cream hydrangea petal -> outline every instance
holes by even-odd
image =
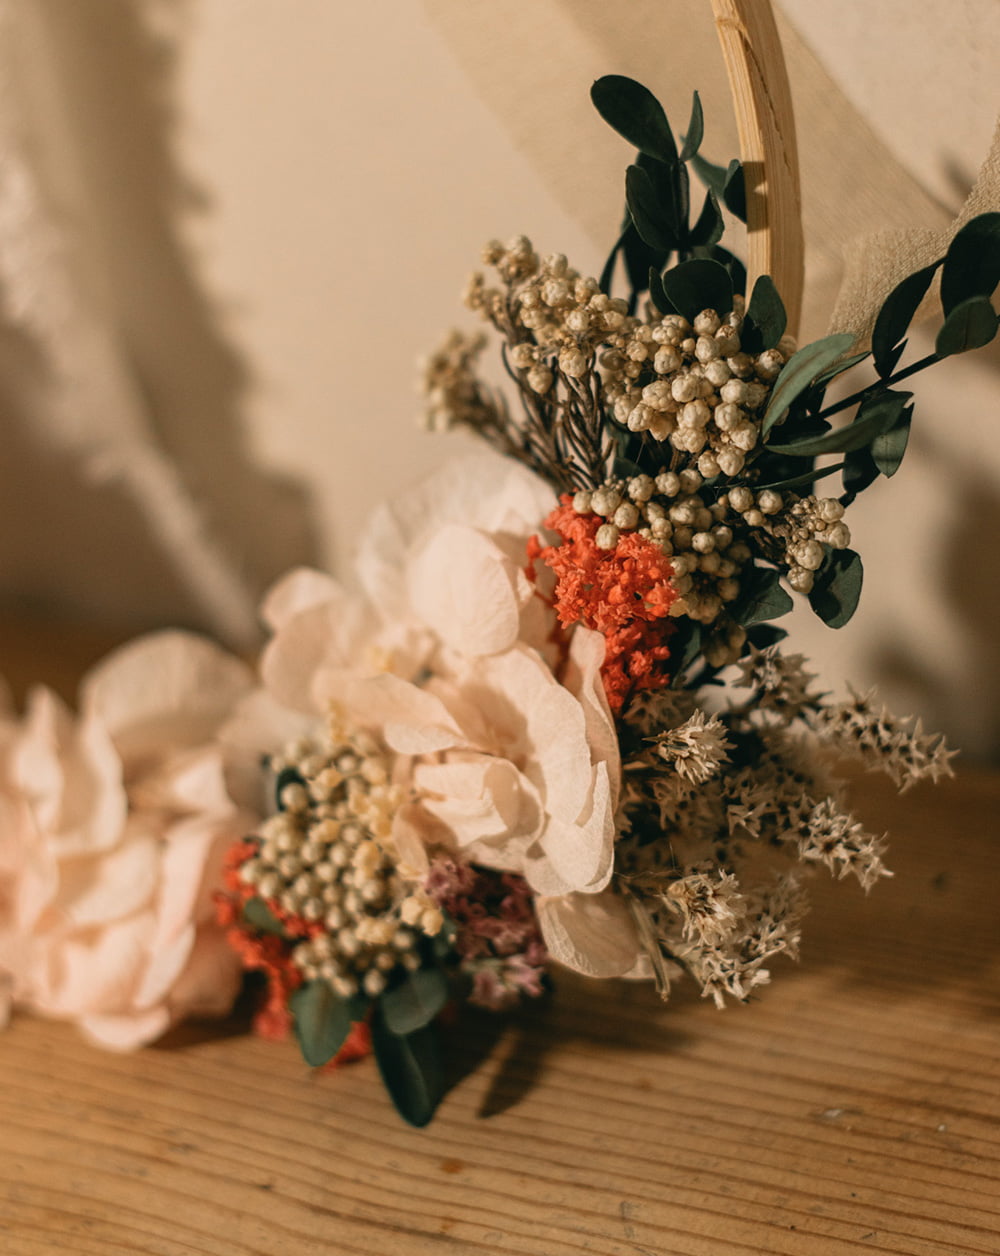
[[[447,524],[438,530],[415,556],[407,568],[407,585],[410,603],[416,615],[433,630],[448,647],[468,656],[492,654],[510,647],[517,641],[520,619],[517,567],[489,537],[471,528],[457,524]]]
[[[591,760],[584,716],[579,702],[557,681],[542,659],[528,647],[520,646],[496,656],[480,660],[478,672],[466,677],[466,697],[476,700],[498,743],[496,752],[520,765],[545,800],[546,810],[569,822],[575,821],[588,800],[591,783]]]
[[[601,671],[605,655],[605,642],[601,633],[578,626],[573,633],[563,681],[567,689],[579,700],[584,712],[587,739],[593,761],[602,761],[607,764],[612,794],[612,805],[617,805],[620,783],[620,752],[617,732],[604,687]]]
[[[230,713],[238,700],[252,688],[252,674],[244,664],[208,640],[186,632],[172,631],[146,635],[114,652],[88,674],[81,688],[81,707],[86,716],[103,722],[125,760],[163,753],[170,746],[192,745],[207,739]]]
[[[458,523],[487,532],[508,532],[527,539],[556,504],[552,488],[544,481],[514,461],[488,451],[451,460],[414,487],[378,509],[366,529],[356,568],[367,594],[388,620],[409,615],[403,571],[411,555],[422,547],[427,539],[448,523]]]
[[[309,606],[290,618],[263,651],[260,662],[260,673],[265,686],[278,701],[297,711],[322,713],[314,696],[315,675],[322,667],[347,668],[353,664],[359,643],[364,637],[365,611],[339,588],[335,596],[327,601]]]
[[[534,889],[541,894],[596,893],[606,888],[612,874],[615,828],[607,766],[603,762],[593,769],[593,785],[591,803],[588,813],[579,824],[570,825],[551,817],[539,839],[545,859],[536,859],[525,865],[525,874]]]
[[[475,756],[467,760],[438,764],[416,765],[413,775],[413,784],[420,796],[423,807],[443,823],[461,847],[475,842],[500,839],[514,835],[530,839],[537,833],[541,820],[541,810],[536,792],[512,763],[486,756]]]
[[[571,895],[564,897],[537,897],[535,907],[545,945],[553,959],[571,969],[588,976],[605,978],[622,977],[633,969],[641,953],[634,923],[626,905],[620,896],[609,889],[597,895]]]
[[[262,770],[263,761],[289,743],[316,731],[317,715],[292,709],[281,703],[265,689],[257,689],[238,702],[231,716],[220,729],[217,736],[223,754],[226,785],[233,802],[241,807],[259,812],[264,812],[269,801],[266,775]]]
[[[277,632],[294,616],[314,606],[337,601],[344,596],[342,588],[333,577],[314,569],[302,567],[288,572],[271,587],[265,596],[260,608],[261,619],[273,632]]]
[[[440,698],[432,693],[389,673],[361,679],[345,674],[337,696],[338,707],[364,727],[381,727],[387,745],[399,753],[418,755],[466,745],[464,734]]]

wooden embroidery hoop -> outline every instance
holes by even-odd
[[[799,172],[793,108],[785,60],[770,0],[712,0],[713,12],[730,83],[740,143],[747,193],[748,273],[747,298],[758,276],[770,274],[783,300],[788,316],[787,333],[796,336],[800,322],[804,279],[804,249]]]

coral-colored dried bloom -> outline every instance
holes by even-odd
[[[571,496],[563,495],[560,506],[547,517],[544,526],[560,534],[561,544],[544,547],[535,536],[529,544],[529,560],[541,560],[556,576],[554,599],[560,622],[564,627],[579,623],[601,632],[607,645],[602,672],[610,706],[617,712],[634,689],[659,687],[669,682],[667,638],[670,632],[669,611],[678,595],[673,585],[671,563],[660,548],[635,532],[623,532],[613,550],[601,549],[596,542],[596,534],[604,520],[596,515],[580,515],[573,509]]]

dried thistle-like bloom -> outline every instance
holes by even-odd
[[[888,775],[902,792],[924,778],[934,781],[953,774],[951,762],[955,752],[948,749],[941,735],[924,733],[920,719],[897,717],[875,701],[874,690],[862,695],[853,690],[851,700],[821,708],[810,717],[811,726],[822,739],[842,753],[860,760],[872,770],[879,770]]]
[[[727,751],[732,749],[732,743],[727,739],[725,726],[717,716],[709,716],[703,711],[697,711],[682,724],[654,738],[659,758],[669,765],[684,781],[695,785],[704,783],[719,773],[721,767],[728,759]]]

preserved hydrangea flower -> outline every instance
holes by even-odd
[[[239,964],[215,921],[212,899],[226,848],[246,827],[249,815],[234,804],[226,790],[221,753],[211,738],[236,701],[252,686],[248,668],[207,641],[182,633],[164,633],[137,640],[106,659],[84,680],[80,717],[76,720],[56,696],[43,688],[32,693],[23,726],[6,731],[2,756],[3,789],[0,862],[6,892],[0,902],[0,966],[10,1002],[43,1015],[77,1022],[87,1036],[105,1047],[128,1049],[153,1040],[186,1015],[225,1015],[239,986]]]

